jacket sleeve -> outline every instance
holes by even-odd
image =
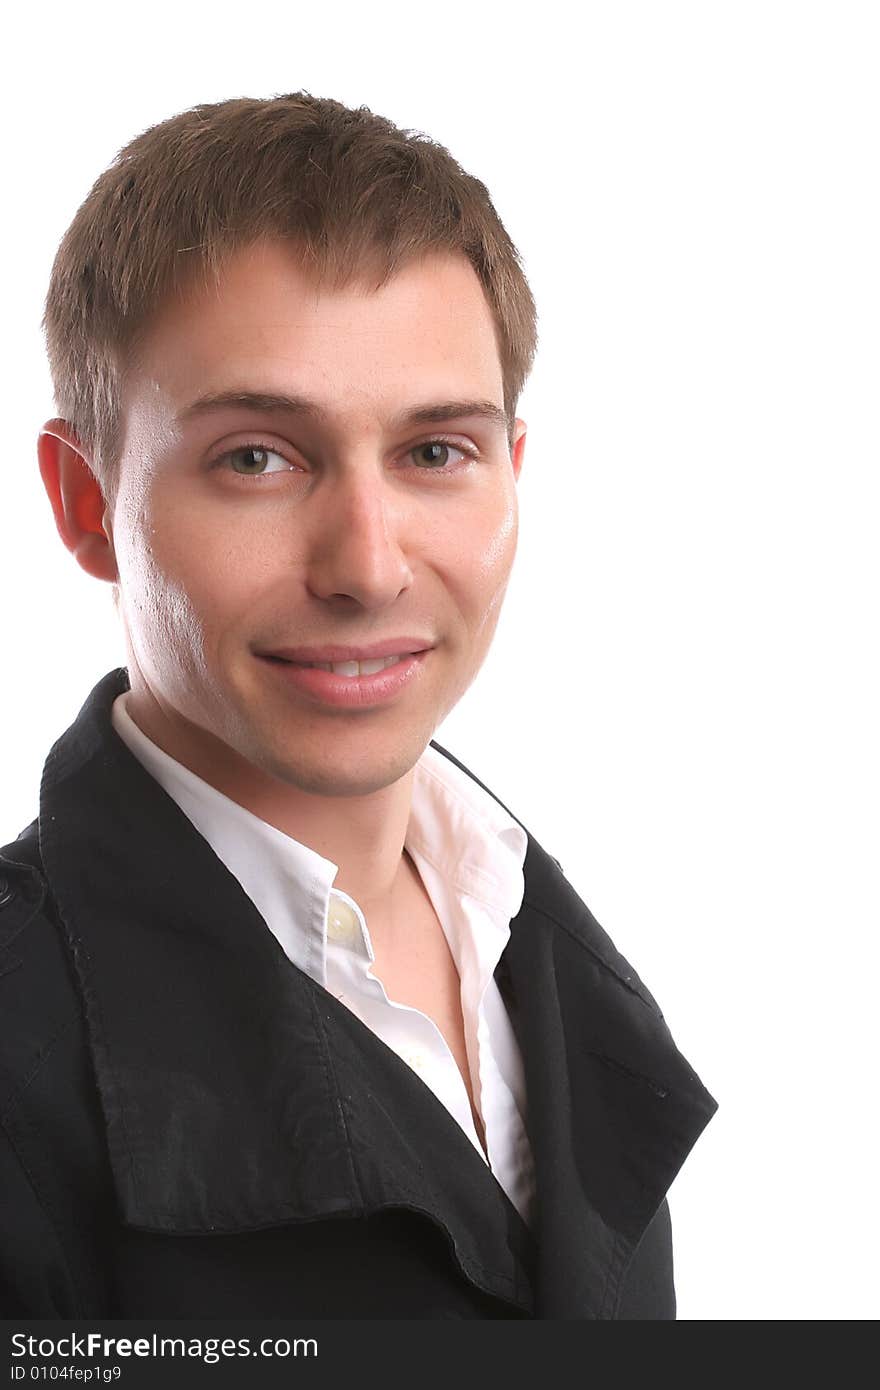
[[[98,1100],[93,1083],[81,1005],[74,990],[67,956],[52,918],[46,913],[44,885],[21,865],[0,855],[0,874],[7,882],[0,904],[0,1317],[71,1318],[98,1315],[107,1307],[103,1271],[107,1221],[112,1214],[113,1191]]]
[[[6,1128],[0,1125],[0,1316],[6,1319],[18,1317],[54,1318],[70,1316],[69,1300],[64,1291],[70,1287],[70,1278],[63,1249],[51,1221],[38,1196]]]
[[[668,1200],[664,1199],[642,1236],[622,1280],[615,1318],[625,1320],[674,1320],[676,1316],[676,1301],[673,1278],[673,1260],[671,1222]]]

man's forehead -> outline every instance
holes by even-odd
[[[447,248],[424,249],[405,258],[387,275],[376,256],[368,256],[343,278],[318,272],[298,245],[277,238],[263,238],[226,253],[218,263],[215,275],[206,278],[195,270],[180,282],[168,301],[159,305],[153,319],[156,324],[176,316],[189,323],[194,313],[222,313],[225,305],[261,292],[272,298],[280,297],[286,308],[296,301],[307,316],[357,308],[360,301],[368,312],[371,305],[400,304],[411,307],[426,299],[435,307],[447,305],[453,314],[472,313],[478,319],[492,319],[490,305],[476,271],[464,253]]]
[[[314,282],[283,244],[246,248],[230,261],[215,290],[200,287],[168,305],[142,340],[128,382],[128,399],[159,409],[182,428],[234,411],[282,416],[321,426],[361,408],[371,414],[378,410],[394,426],[473,418],[486,427],[504,428],[503,383],[495,324],[477,276],[463,256],[425,256],[400,268],[382,287],[368,291],[362,283],[316,293]]]

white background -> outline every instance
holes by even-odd
[[[4,165],[2,357],[7,427],[3,471],[1,844],[35,816],[42,760],[102,674],[125,660],[108,587],[85,576],[59,541],[37,470],[35,436],[53,408],[39,325],[53,252],[93,180],[133,134],[187,106],[239,95],[263,96],[302,89],[372,109],[438,140],[487,185],[522,258],[539,307],[540,351],[518,412],[530,424],[520,501],[521,551],[494,649],[479,680],[437,735],[518,814],[551,853],[661,1004],[676,1041],[721,1106],[670,1191],[681,1319],[863,1319],[876,1317],[876,994],[878,907],[878,493],[880,313],[880,6],[854,3],[755,3],[459,4],[296,5],[104,6],[23,10],[0,90]]]

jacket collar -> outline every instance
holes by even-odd
[[[524,1057],[537,1188],[536,1226],[531,1233],[442,1104],[389,1048],[326,991],[289,962],[248,896],[174,802],[132,755],[110,725],[111,703],[129,684],[121,667],[102,678],[46,759],[41,790],[39,842],[43,866],[79,978],[121,1217],[127,1225],[155,1232],[242,1231],[327,1216],[360,1216],[392,1206],[420,1210],[444,1231],[462,1273],[478,1287],[542,1317],[607,1317],[629,1257],[717,1104],[676,1048],[654,1000],[542,848],[529,835],[525,866],[525,898],[496,973]]]
[[[326,987],[326,908],[338,874],[337,865],[240,805],[155,744],[133,720],[126,708],[126,692],[112,703],[111,720],[114,730],[142,765],[176,803],[244,889],[293,963]],[[446,924],[451,952],[461,975],[470,977],[474,989],[478,989],[473,961],[484,962],[487,979],[509,939],[509,922],[521,906],[524,888],[522,868],[527,846],[527,834],[509,813],[454,762],[430,744],[416,764],[405,844],[424,877],[426,871],[439,875],[448,894],[463,895],[480,903],[479,944],[463,931],[457,914]]]

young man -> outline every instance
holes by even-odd
[[[84,1317],[674,1318],[668,1188],[716,1105],[675,1046],[654,1000],[539,845],[478,780],[430,740],[479,670],[494,631],[514,555],[526,426],[514,411],[535,350],[535,308],[516,253],[483,187],[442,149],[368,112],[298,94],[197,107],[143,133],[98,180],[64,238],[54,265],[44,318],[59,412],[39,435],[39,467],[61,538],[86,572],[112,585],[129,659],[101,679],[46,760],[38,817],[0,853],[2,1037],[2,1284],[5,1315]]]

